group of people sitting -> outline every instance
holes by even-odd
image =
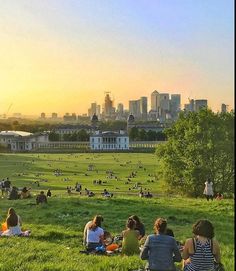
[[[172,230],[167,228],[167,221],[163,218],[156,219],[154,226],[154,234],[149,235],[145,238],[145,228],[143,224],[136,215],[129,217],[126,223],[126,229],[122,231],[121,238],[112,238],[111,235],[102,228],[103,217],[100,215],[96,215],[93,219],[86,224],[84,228],[84,235],[83,240],[88,252],[105,251],[109,252],[110,249],[114,249],[118,251],[123,255],[139,255],[142,260],[147,260],[146,270],[154,271],[161,270],[176,271],[175,262],[181,262],[183,259],[183,265],[184,271],[196,271],[194,270],[204,271],[215,270],[215,266],[220,264],[220,250],[218,242],[214,239],[214,228],[211,222],[207,220],[199,220],[192,226],[193,238],[187,239],[184,245],[181,245],[180,242],[176,241]],[[140,241],[145,239],[144,245],[140,247]],[[121,240],[123,241],[119,245],[116,240]]]

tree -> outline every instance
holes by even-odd
[[[86,130],[83,129],[79,131],[78,134],[78,140],[81,141],[89,141],[89,135],[86,131]]]
[[[186,114],[182,113],[176,123],[170,128],[165,131],[168,140],[166,144],[159,145],[156,151],[159,163],[159,174],[161,178],[165,180],[168,188],[173,191],[195,196],[202,195],[205,181],[208,177],[213,181],[215,190],[221,192],[233,192],[234,184],[234,113],[215,114],[210,110],[204,109],[199,112],[191,112]]]
[[[60,135],[54,132],[50,132],[49,135],[48,139],[49,137],[49,141],[59,141],[60,137]]]
[[[145,130],[143,129],[139,131],[139,140],[144,141],[148,140],[147,139],[147,134]]]
[[[139,132],[138,128],[134,127],[132,127],[129,132],[129,136],[131,140],[135,141],[139,139]]]

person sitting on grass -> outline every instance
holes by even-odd
[[[175,271],[176,270],[174,262],[181,262],[182,258],[180,252],[178,248],[175,240],[173,237],[166,235],[167,221],[163,218],[159,218],[155,221],[154,226],[155,234],[149,235],[146,240],[139,257],[143,260],[148,260],[146,267],[149,270]]]
[[[16,200],[20,198],[20,195],[18,193],[18,188],[14,186],[13,186],[10,192],[8,199],[11,200]]]
[[[217,193],[216,196],[216,200],[222,200],[223,198],[223,194],[219,193]]]
[[[204,220],[198,220],[193,226],[193,230],[194,238],[187,239],[185,243],[183,251],[184,267],[184,271],[200,270],[203,271],[215,270],[214,265],[214,261],[216,264],[220,264],[220,249],[217,240],[213,239],[214,235],[214,228],[211,222],[203,219]]]
[[[123,237],[121,254],[129,256],[132,255],[139,254],[140,250],[139,249],[139,231],[135,229],[136,224],[134,219],[130,218],[128,218],[126,225],[126,230],[123,231],[122,234]]]
[[[45,194],[44,195],[44,191],[41,191],[39,195],[37,195],[36,199],[36,203],[37,205],[45,203],[47,203],[47,198]]]
[[[6,220],[6,221],[3,226],[4,231],[1,233],[0,234],[2,236],[28,236],[30,233],[30,231],[24,231],[24,233],[21,229],[22,223],[22,221],[19,215],[18,216],[13,208],[9,208],[8,213]]]
[[[90,221],[85,225],[84,230],[84,234],[83,241],[86,248],[89,252],[93,251],[98,247],[102,245],[106,245],[104,243],[104,231],[101,227],[101,225],[103,221],[103,217],[101,215],[97,215],[92,219],[94,220]]]
[[[30,192],[30,187],[28,190],[27,187],[24,187],[21,192],[20,197],[22,199],[30,198],[31,197]]]
[[[167,228],[166,231],[166,235],[170,236],[175,237],[174,234],[173,230],[169,228]],[[180,244],[182,243],[176,240],[177,245],[180,251],[182,252],[183,250],[183,244]]]
[[[46,195],[47,197],[51,197],[52,195],[51,191],[50,190],[49,188]]]
[[[145,228],[143,223],[142,223],[137,215],[131,215],[133,216],[129,217],[135,221],[135,230],[138,230],[139,232],[139,237],[140,239],[144,237],[145,235]]]

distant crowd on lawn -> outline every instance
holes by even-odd
[[[31,188],[24,187],[22,188],[17,188],[16,186],[12,186],[8,176],[7,178],[0,181],[0,186],[2,197],[7,196],[8,200],[25,199],[33,197],[30,192]],[[208,178],[205,183],[205,187],[203,193],[208,201],[214,199],[213,182]],[[46,193],[42,190],[36,197],[36,204],[43,203],[47,203],[47,197],[51,197],[52,193],[49,188]],[[68,186],[66,188],[67,193],[70,195],[74,192],[71,191],[79,192],[80,195],[82,195],[82,185],[77,182],[74,187]],[[149,191],[144,192],[141,186],[137,183],[135,183],[134,188],[139,188],[139,197],[152,198],[153,194]],[[89,197],[94,197],[96,193],[84,187],[84,194]],[[106,189],[100,194],[105,197],[113,197],[114,194],[110,192]],[[219,200],[223,200],[223,194],[218,192],[215,196],[215,199]],[[103,182],[100,180],[94,180],[93,183],[96,184],[100,184]],[[39,187],[40,186],[38,181],[33,182]],[[58,170],[56,170],[56,174],[58,174],[61,172]],[[132,172],[132,174],[136,173]]]
[[[147,260],[145,270],[154,271],[176,271],[175,262],[183,262],[183,271],[205,271],[224,270],[221,261],[220,248],[217,240],[214,239],[214,228],[212,224],[209,220],[203,219],[197,221],[192,228],[193,237],[186,240],[184,245],[175,240],[173,230],[167,227],[167,220],[163,218],[157,218],[154,223],[154,234],[146,235],[145,226],[137,215],[133,215],[128,218],[126,222],[126,227],[119,236],[113,236],[102,227],[103,219],[102,215],[97,215],[85,225],[83,233],[83,242],[85,249],[79,252],[87,254],[94,254],[111,255],[115,253],[128,256],[137,255],[143,260]],[[22,221],[20,216],[18,216],[13,208],[9,208],[6,220],[2,225],[2,231],[0,231],[0,236],[30,236],[30,230],[21,231]]]

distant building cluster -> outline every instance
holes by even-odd
[[[184,110],[187,112],[198,112],[203,108],[207,108],[208,106],[208,101],[205,99],[193,100],[195,99],[189,99],[189,103],[184,105]]]
[[[109,94],[111,92],[106,92],[105,99],[103,106],[101,111],[101,106],[94,102],[88,110],[88,116],[92,117],[95,113],[99,119],[109,120],[126,120],[130,114],[134,116],[137,121],[157,121],[164,122],[169,119],[176,120],[181,109],[181,94],[176,94],[160,93],[156,90],[151,93],[151,108],[152,109],[148,110],[149,107],[148,102],[148,97],[143,96],[136,100],[129,100],[129,109],[124,109],[124,105],[122,103],[118,103],[115,109],[114,104]]]

